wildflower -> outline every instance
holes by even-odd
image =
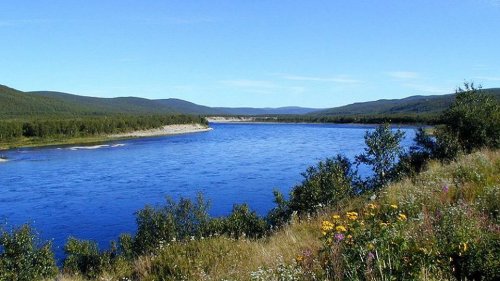
[[[332,216],[333,220],[337,220],[340,219],[340,216],[336,214],[335,214],[333,215]]]
[[[323,232],[327,232],[333,229],[334,228],[334,224],[329,221],[323,221],[322,224],[321,229]]]
[[[375,255],[371,252],[369,252],[368,255],[368,259],[374,259],[375,257]]]
[[[336,235],[334,236],[336,241],[338,241],[338,242],[343,240],[345,238],[344,234],[340,233],[336,233],[338,234],[334,234]]]
[[[373,243],[369,243],[368,245],[368,249],[371,250],[375,249],[375,245]]]
[[[347,237],[348,240],[349,238],[349,240],[353,238],[353,236],[349,234]]]
[[[460,256],[463,253],[467,251],[468,247],[467,243],[465,242],[459,244]]]
[[[385,227],[389,225],[389,223],[383,222],[382,223],[381,221],[380,226]]]
[[[340,225],[336,227],[336,231],[339,232],[346,232],[347,230],[344,226]]]
[[[398,206],[394,204],[391,204],[390,207],[394,209],[398,209]]]
[[[297,263],[299,263],[303,260],[303,256],[302,255],[298,255],[296,258]]]
[[[371,203],[370,203],[366,206],[370,209],[376,209],[376,205]]]
[[[347,218],[350,220],[356,220],[358,216],[358,213],[354,212],[347,212]]]
[[[406,221],[407,219],[406,215],[401,213],[398,215],[398,220],[401,221]]]
[[[444,186],[443,184],[442,190],[445,194],[446,193],[449,191],[449,187],[446,183]]]

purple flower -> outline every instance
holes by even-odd
[[[443,184],[442,191],[446,193],[449,191],[449,187],[446,183],[444,186]]]
[[[344,234],[340,233],[336,233],[334,237],[336,241],[341,241],[345,238]]]
[[[312,251],[309,249],[307,249],[302,252],[304,257],[308,257],[312,256]]]
[[[375,257],[375,255],[371,252],[369,252],[368,255],[368,259],[374,259]]]

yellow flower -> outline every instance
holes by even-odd
[[[346,232],[347,230],[344,226],[340,225],[336,227],[336,231],[339,232]]]
[[[350,220],[356,220],[358,216],[358,213],[354,212],[347,212],[347,218]]]
[[[375,205],[371,203],[366,206],[370,209],[376,209],[376,205]]]
[[[321,229],[323,232],[327,232],[333,229],[334,228],[334,224],[328,221],[323,221],[322,224]]]
[[[336,214],[335,214],[332,216],[333,220],[337,220],[340,219],[340,216]]]
[[[350,235],[347,235],[347,239],[352,239],[353,238],[352,235],[348,234]]]
[[[398,220],[402,221],[406,221],[407,219],[406,215],[401,213],[401,214],[398,215]]]
[[[460,251],[466,252],[468,247],[466,242],[464,242],[460,244],[459,247]]]
[[[394,204],[391,204],[390,207],[394,209],[398,209],[398,206]]]
[[[382,222],[381,221],[380,226],[384,227],[388,226],[388,223],[384,222]]]
[[[373,250],[375,247],[373,243],[369,243],[368,245],[368,249],[371,250]]]
[[[298,255],[296,258],[297,263],[298,262],[301,262],[303,260],[303,256],[302,255]]]

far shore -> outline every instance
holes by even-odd
[[[201,124],[177,124],[173,125],[167,125],[161,128],[147,130],[143,130],[117,134],[92,136],[86,137],[46,139],[30,139],[26,138],[13,143],[0,144],[0,151],[10,149],[25,147],[49,147],[65,145],[83,145],[98,144],[116,140],[121,140],[137,138],[163,136],[206,132],[213,129],[209,127]],[[0,157],[0,162],[7,162],[8,160]]]
[[[122,138],[129,138],[146,137],[159,136],[174,135],[192,133],[201,132],[205,132],[213,129],[205,125],[197,124],[177,124],[175,125],[167,125],[161,128],[124,133],[109,135],[109,138],[115,139],[117,138],[121,139]]]

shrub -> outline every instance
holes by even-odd
[[[289,204],[292,211],[296,211],[300,213],[312,213],[316,208],[332,205],[353,195],[355,192],[352,187],[355,176],[355,172],[352,171],[350,161],[344,156],[338,155],[334,158],[319,162],[316,166],[309,167],[303,175],[304,179],[301,185],[294,187],[291,192],[291,196]]]
[[[87,278],[96,278],[106,270],[111,267],[111,261],[115,255],[115,250],[113,249],[109,252],[100,253],[96,242],[84,240],[80,240],[70,237],[64,248],[66,256],[64,261],[63,270],[68,273],[77,274],[81,274]]]
[[[136,219],[138,227],[137,233],[133,240],[133,248],[135,254],[148,253],[154,252],[163,245],[173,240],[182,240],[193,236],[200,237],[208,231],[209,222],[208,209],[208,202],[204,200],[202,195],[199,193],[194,203],[190,199],[182,198],[177,202],[167,197],[167,203],[164,207],[158,208],[148,206],[136,213]]]
[[[255,211],[250,210],[247,204],[240,205],[234,205],[231,214],[227,218],[223,219],[224,229],[225,234],[227,234],[237,238],[244,236],[247,236],[251,238],[257,238],[261,237],[265,234],[267,227],[265,220],[264,220],[257,215]]]
[[[466,82],[463,89],[459,87],[456,91],[456,101],[442,114],[441,119],[446,128],[445,133],[451,138],[455,138],[462,149],[467,153],[483,147],[500,148],[500,104],[492,96],[482,93],[480,86],[476,88],[473,83]]]
[[[57,269],[50,242],[46,242],[42,244],[38,241],[37,235],[29,225],[25,225],[11,231],[0,230],[0,280],[19,281],[27,281],[53,278],[57,273]]]

